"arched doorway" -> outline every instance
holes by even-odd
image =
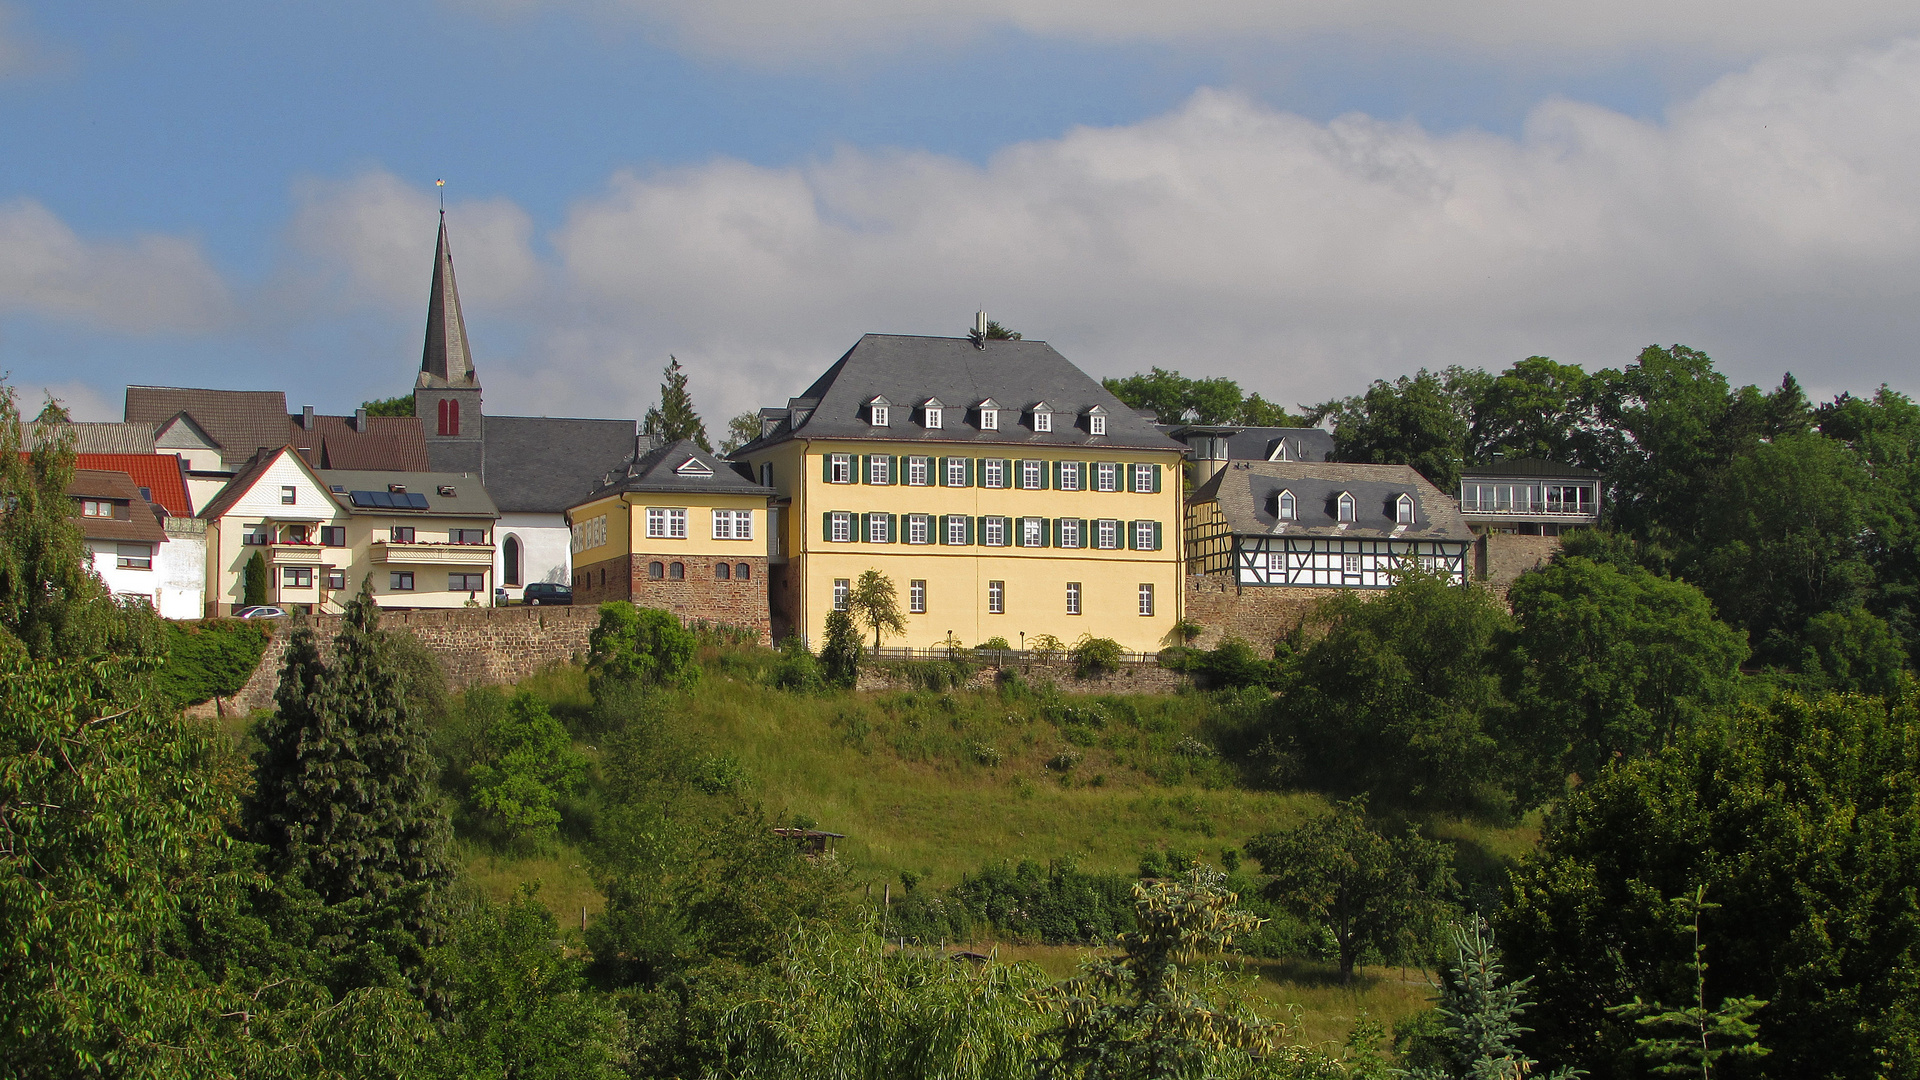
[[[502,544],[503,560],[503,579],[505,586],[522,586],[522,546],[516,535],[508,535]]]

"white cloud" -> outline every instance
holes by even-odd
[[[1427,0],[997,0],[819,0],[804,4],[773,0],[444,0],[454,7],[500,14],[554,7],[635,17],[698,50],[783,65],[810,66],[842,60],[850,54],[940,44],[952,48],[1000,27],[1043,36],[1093,42],[1215,42],[1253,38],[1284,42],[1321,34],[1391,45],[1442,44],[1521,55],[1532,48],[1551,51],[1700,49],[1733,54],[1825,44],[1854,44],[1920,29],[1920,9],[1900,0],[1843,0],[1815,5],[1793,0],[1617,0],[1605,4],[1541,3],[1536,0],[1479,0],[1444,5]]]
[[[821,161],[771,169],[730,160],[650,174],[624,173],[574,207],[539,258],[523,213],[501,201],[449,213],[470,327],[476,325],[476,357],[492,410],[636,416],[653,397],[669,352],[686,362],[709,422],[796,394],[864,331],[962,334],[977,304],[1100,376],[1160,366],[1230,376],[1284,404],[1355,392],[1369,378],[1455,362],[1498,368],[1535,352],[1592,366],[1625,364],[1646,343],[1679,341],[1709,350],[1738,378],[1769,381],[1790,367],[1815,392],[1913,383],[1920,286],[1920,42],[1821,58],[1770,60],[1723,79],[1654,124],[1569,100],[1540,103],[1517,139],[1472,132],[1445,135],[1356,115],[1321,124],[1226,93],[1202,91],[1174,112],[1131,126],[1083,130],[1006,148],[982,166],[932,154],[843,152]],[[426,193],[377,174],[335,186],[309,201],[294,232],[353,276],[352,290],[412,317],[425,305],[431,215]]]
[[[227,289],[196,243],[180,237],[147,235],[121,243],[85,240],[39,202],[24,199],[0,206],[0,312],[21,312],[128,333],[205,330],[223,324],[231,315],[232,304]]]

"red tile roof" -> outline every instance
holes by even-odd
[[[187,490],[180,457],[176,454],[77,454],[76,467],[81,469],[106,470],[128,474],[137,486],[150,489],[152,502],[164,508],[171,516],[192,517],[193,512]]]

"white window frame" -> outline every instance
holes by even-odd
[[[1104,462],[1095,464],[1096,491],[1105,492],[1114,492],[1119,490],[1119,477],[1120,473],[1118,463]]]
[[[908,525],[906,543],[924,545],[929,543],[931,528],[930,518],[926,515],[919,514],[907,515]]]
[[[1003,489],[1007,487],[1006,466],[1005,459],[984,459],[981,466],[982,482],[982,488]]]
[[[1142,617],[1152,617],[1154,613],[1154,585],[1150,583],[1140,583],[1138,590],[1138,614]]]
[[[1270,551],[1267,555],[1267,570],[1269,574],[1278,574],[1286,572],[1284,552]]]
[[[1077,616],[1082,614],[1082,595],[1080,582],[1067,582],[1066,587],[1066,615]]]
[[[1151,493],[1153,487],[1154,465],[1147,463],[1136,463],[1131,466],[1133,471],[1133,487],[1135,491],[1142,493]]]
[[[81,502],[81,512],[83,517],[110,519],[114,517],[114,503],[108,500],[84,499]],[[256,526],[245,526],[250,529]]]
[[[1008,519],[996,516],[988,516],[982,521],[982,545],[995,547],[1006,546],[1006,524]]]
[[[1357,504],[1351,493],[1343,492],[1338,497],[1336,506],[1337,516],[1337,521],[1341,523],[1354,523],[1357,518]]]
[[[1362,574],[1362,555],[1355,553],[1346,553],[1341,556],[1342,560],[1342,575],[1356,576]]]
[[[832,589],[832,597],[833,611],[848,611],[848,602],[850,594],[850,579],[834,579]]]
[[[1022,490],[1041,490],[1044,486],[1046,462],[1032,459],[1022,459],[1020,463],[1020,485]]]
[[[1097,519],[1095,528],[1096,548],[1100,550],[1118,550],[1118,539],[1121,522],[1117,519]]]
[[[828,455],[829,465],[829,482],[839,484],[853,484],[853,454],[836,453]]]
[[[910,579],[908,593],[908,614],[926,614],[926,581],[922,579]]]
[[[943,408],[930,406],[924,409],[925,427],[929,429],[943,429]]]
[[[1133,522],[1135,546],[1137,550],[1146,551],[1153,550],[1153,537],[1155,521],[1142,519]]]
[[[1396,501],[1396,524],[1409,525],[1414,524],[1415,509],[1413,500],[1410,495],[1403,494]]]
[[[889,427],[889,405],[874,404],[869,407],[871,425],[877,427]]]
[[[1001,580],[989,580],[987,591],[987,614],[1005,614],[1005,583]]]
[[[829,542],[840,543],[853,542],[852,524],[854,515],[850,512],[829,512]]]
[[[948,546],[965,546],[967,542],[966,538],[969,518],[965,515],[948,515],[944,518]]]
[[[866,543],[890,543],[892,539],[890,529],[890,519],[888,515],[883,513],[874,513],[867,516]]]
[[[1059,466],[1059,490],[1066,491],[1078,491],[1083,489],[1083,463],[1075,461],[1062,461]]]
[[[688,535],[688,513],[686,508],[666,508],[667,530],[666,539],[686,539]]]
[[[153,559],[153,545],[142,543],[123,543],[116,543],[116,568],[128,570],[151,570]]]
[[[1297,520],[1297,501],[1291,490],[1283,490],[1278,498],[1277,514],[1278,520],[1289,521]]]
[[[1072,549],[1082,548],[1082,522],[1075,518],[1064,518],[1059,520],[1059,531],[1060,547]]]
[[[1094,413],[1089,415],[1089,433],[1094,436],[1106,436],[1106,417],[1104,413]]]
[[[982,408],[980,412],[980,429],[987,431],[998,431],[998,416],[999,410],[992,408]]]
[[[1033,415],[1033,430],[1038,433],[1051,432],[1052,413],[1043,411],[1036,411]]]
[[[712,538],[718,540],[752,540],[752,510],[738,510],[714,509],[712,513]]]
[[[948,487],[963,487],[967,485],[968,459],[951,457],[946,459],[945,465],[947,482]]]
[[[905,483],[909,486],[928,486],[931,472],[931,459],[924,456],[909,456],[907,460]]]
[[[891,486],[893,481],[891,469],[892,459],[890,455],[880,454],[869,455],[867,475],[867,483],[871,486]]]
[[[1035,517],[1026,517],[1021,519],[1021,546],[1028,547],[1040,547],[1045,546],[1046,535],[1046,519]]]

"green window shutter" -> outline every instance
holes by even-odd
[[[935,486],[944,487],[948,486],[946,467],[949,459],[945,457],[937,457],[932,460],[938,474],[935,480]]]
[[[1045,518],[1041,518],[1042,526],[1040,533],[1041,539],[1040,547],[1050,547],[1050,530],[1053,526],[1053,522]]]
[[[1138,530],[1134,521],[1123,521],[1120,526],[1126,530],[1126,549],[1131,550],[1138,550]]]
[[[1158,521],[1153,522],[1153,550],[1157,551],[1162,549],[1162,523]],[[1156,466],[1156,470],[1160,467]]]
[[[832,482],[832,454],[822,454],[823,482]]]
[[[975,460],[969,457],[965,461],[965,487],[971,487],[975,486]]]
[[[824,512],[822,516],[823,518],[823,531],[822,536],[823,542],[832,542],[831,525],[832,527],[832,516],[831,512]]]
[[[1116,466],[1123,473],[1122,482],[1115,486],[1130,493],[1138,491],[1134,471],[1130,463],[1120,463]]]
[[[904,484],[904,477],[900,470],[904,458],[897,455],[889,455],[889,482],[897,484]]]
[[[861,484],[866,484],[870,475],[869,468],[871,455],[859,455],[854,462],[859,474],[855,482]]]
[[[983,545],[986,543],[986,516],[981,516],[969,519],[969,542]]]
[[[1057,480],[1051,474],[1050,466],[1048,462],[1042,461],[1042,468],[1040,472],[1041,489],[1057,489]]]
[[[1056,490],[1060,490],[1060,477],[1061,463],[1057,461],[1050,463],[1049,470],[1052,482],[1052,487]]]
[[[897,529],[899,519],[899,515],[888,513],[887,538],[889,543],[897,543],[902,542]],[[1156,539],[1156,549],[1158,544]]]
[[[1152,490],[1153,493],[1161,493],[1162,489],[1161,472],[1162,474],[1162,466],[1156,463],[1152,468],[1153,483]],[[1156,541],[1156,548],[1159,546]]]
[[[1061,524],[1065,519],[1055,519],[1052,528],[1052,541],[1054,546],[1057,547],[1061,545]]]
[[[971,546],[976,543],[975,536],[975,520],[971,515],[965,518],[965,536],[964,538],[966,545]]]

